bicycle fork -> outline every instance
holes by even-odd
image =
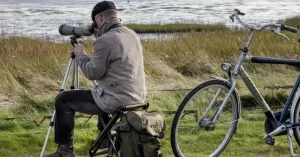
[[[229,91],[222,102],[221,106],[218,108],[214,116],[209,120],[205,119],[206,118],[209,111],[211,109],[221,93],[222,89],[221,88],[219,89],[218,90],[216,94],[213,98],[209,105],[198,122],[198,124],[201,128],[201,126],[208,130],[213,130],[215,125],[216,120],[218,119],[220,115],[228,101],[228,100],[235,89],[236,83],[236,82],[233,78],[232,85]]]
[[[236,84],[236,80],[234,79],[232,79],[232,85],[229,91],[226,96],[221,105],[217,111],[217,112],[211,122],[211,126],[212,124],[214,127],[215,122],[218,118],[220,114],[225,106],[225,105],[228,101],[229,98],[235,89]]]
[[[205,111],[202,116],[199,120],[197,124],[201,127],[202,126],[206,127],[209,126],[210,122],[209,121],[208,122],[206,118],[209,111],[212,107],[218,98],[222,90],[221,88],[219,89],[218,90],[216,94]]]

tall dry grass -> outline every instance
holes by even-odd
[[[147,41],[143,42],[144,49],[152,53],[153,53],[174,69],[185,75],[192,76],[200,76],[206,74],[213,74],[219,67],[220,63],[225,62],[234,63],[237,59],[240,53],[239,47],[240,48],[244,47],[250,33],[251,32],[241,31],[227,30],[223,31],[203,32],[199,34],[191,33],[188,37],[176,36],[173,40],[167,41]],[[250,55],[272,57],[296,59],[299,58],[300,45],[297,41],[298,35],[287,33],[291,40],[286,40],[269,31],[265,31],[263,32],[258,32],[255,36],[250,49]],[[272,67],[272,70],[280,72],[287,68],[284,66],[263,66],[266,67]]]

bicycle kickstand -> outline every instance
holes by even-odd
[[[295,157],[295,155],[293,151],[292,142],[293,132],[292,128],[289,128],[287,131],[287,135],[289,147],[291,155],[291,157]]]

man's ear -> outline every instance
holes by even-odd
[[[100,20],[102,24],[104,20],[104,17],[101,15],[100,16]]]

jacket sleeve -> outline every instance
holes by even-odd
[[[92,55],[90,57],[82,53],[77,54],[76,58],[78,65],[85,76],[87,78],[90,80],[96,80],[101,78],[105,73],[108,67],[109,62],[110,58],[111,48],[112,48],[111,44],[103,40],[99,39],[95,41],[94,46],[94,51]]]

